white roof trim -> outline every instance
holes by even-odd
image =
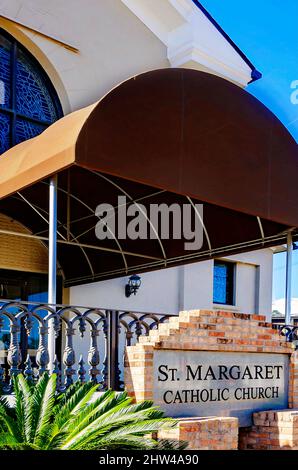
[[[216,26],[192,0],[121,0],[167,47],[167,56],[172,67],[181,67],[201,70],[221,76],[243,87],[247,85],[252,79],[252,68],[231,43]]]

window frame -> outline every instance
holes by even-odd
[[[28,58],[36,68],[36,70],[44,82],[51,99],[57,115],[57,119],[63,118],[63,110],[56,90],[47,74],[40,63],[28,49],[21,44],[18,40],[0,26],[0,35],[9,41],[11,46],[10,55],[11,76],[10,77],[10,91],[11,93],[9,106],[0,107],[0,113],[9,116],[11,120],[10,125],[9,140],[10,138],[10,148],[17,144],[16,133],[17,119],[21,119],[28,122],[45,127],[49,127],[53,122],[44,121],[23,114],[18,112],[16,100],[17,90],[16,80],[17,74],[17,70],[18,50],[22,51]]]
[[[236,303],[236,268],[237,264],[236,262],[218,259],[215,259],[213,263],[213,305],[220,305],[231,306],[235,307]],[[221,265],[226,265],[228,268],[228,272],[226,288],[226,294],[227,302],[220,302],[216,301],[214,297],[215,277],[215,268],[216,264]],[[228,290],[230,287],[231,291],[229,293]]]

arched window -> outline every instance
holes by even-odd
[[[11,36],[0,28],[0,154],[4,152],[12,146],[39,134],[47,127],[62,116],[62,109],[56,92],[44,70],[32,55],[25,49]]]

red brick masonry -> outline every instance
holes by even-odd
[[[249,428],[241,428],[239,435],[239,449],[250,450],[248,449],[259,450],[298,450],[298,411],[284,410],[280,410],[276,411],[266,411],[253,414],[253,426]]]
[[[188,442],[188,450],[238,450],[238,419],[229,417],[208,417],[206,418],[181,418],[178,425],[175,429],[158,433],[158,437]]]

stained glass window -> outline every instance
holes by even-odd
[[[62,111],[57,94],[54,89],[46,74],[34,57],[26,50],[12,37],[0,28],[0,154],[4,152],[11,147],[25,140],[32,138],[39,134],[47,127],[62,116]]]
[[[11,143],[10,136],[10,132],[11,120],[9,115],[4,114],[0,113],[0,154],[6,151],[10,146],[10,141]]]
[[[10,98],[11,94],[10,92],[11,74],[11,59],[10,61],[11,53],[11,43],[4,37],[0,37],[0,80],[1,84],[0,93],[0,107],[2,108],[6,107],[10,107]]]
[[[34,137],[42,132],[46,127],[46,126],[23,119],[17,118],[16,123],[16,144],[17,144],[23,141],[31,138]]]
[[[214,278],[213,285],[214,283],[213,292],[213,302],[218,304],[233,305],[234,303],[234,280],[235,264],[230,262],[214,261]]]

